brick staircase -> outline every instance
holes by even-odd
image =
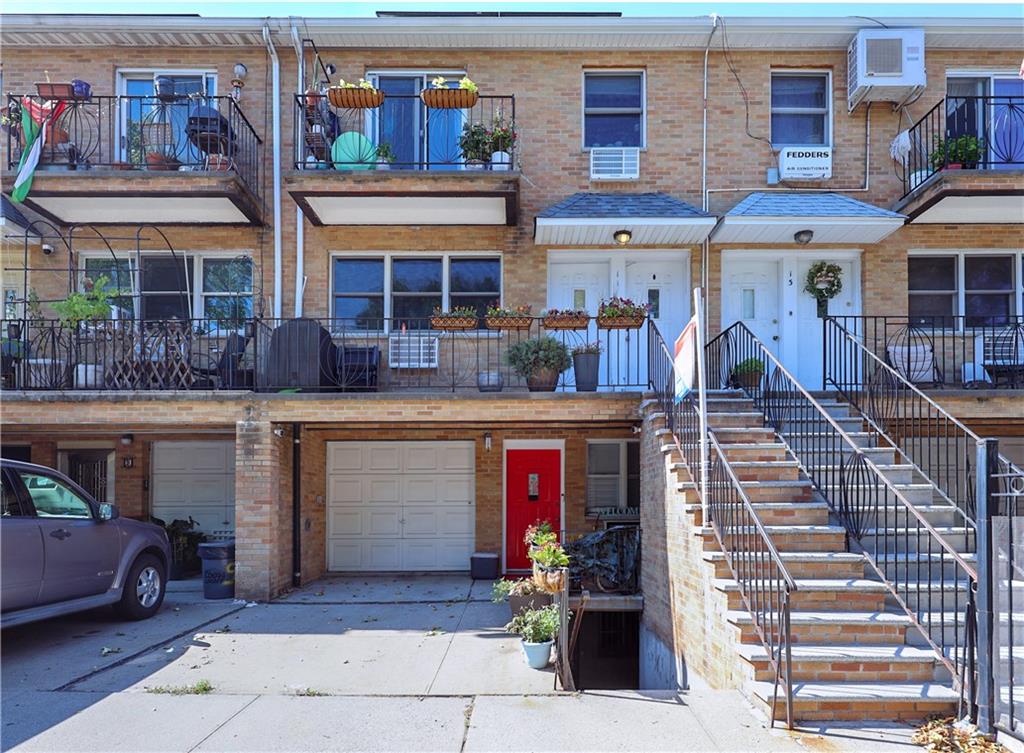
[[[948,670],[886,586],[867,565],[865,557],[849,548],[846,533],[773,429],[765,428],[763,415],[740,391],[715,391],[708,394],[708,423],[798,587],[791,604],[792,672],[796,720],[912,720],[955,712],[958,699]],[[661,439],[661,449],[694,535],[702,538],[705,567],[711,568],[717,610],[733,634],[737,657],[746,678],[743,690],[754,704],[770,712],[774,677],[767,651],[762,645],[710,525],[705,523],[695,488],[654,400],[643,403],[650,424]],[[965,534],[947,505],[934,503],[932,485],[916,477],[911,466],[898,464],[892,448],[871,447],[870,457],[939,531],[964,552]],[[825,399],[821,404],[862,446],[870,447],[872,438],[844,404]],[[905,536],[901,554],[915,574],[931,567],[926,545]],[[923,613],[928,609],[928,589],[924,585],[908,606]],[[948,579],[935,589],[966,588]],[[813,446],[794,446],[795,453],[814,452]],[[783,719],[785,711],[781,690],[777,716]],[[931,601],[931,609],[940,608],[937,597]]]

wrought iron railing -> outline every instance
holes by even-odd
[[[701,490],[707,517],[733,577],[737,582],[741,599],[752,620],[755,631],[766,650],[774,673],[774,690],[771,708],[771,721],[775,721],[780,684],[784,695],[787,725],[792,728],[794,723],[791,648],[792,643],[790,617],[792,598],[797,586],[777,551],[771,537],[758,517],[750,500],[713,432],[707,434],[709,465],[706,475],[706,487]],[[672,356],[656,327],[650,325],[651,386],[694,484],[701,489],[701,429],[695,396],[692,392],[680,400],[676,399],[676,383]],[[700,390],[706,389],[709,383],[703,375],[698,375]]]
[[[992,518],[991,581],[993,585],[992,606],[992,622],[993,724],[998,730],[1024,741],[1024,627],[1024,471],[1003,457],[998,457],[990,478]]]
[[[594,593],[633,594],[639,593],[641,531],[639,526],[623,525],[610,527],[596,531],[561,531],[561,540],[566,551],[570,555],[569,576],[570,592],[577,593],[585,589]]]
[[[770,350],[743,324],[737,322],[706,345],[708,373],[717,386],[742,389],[754,402],[822,496],[863,551],[870,566],[885,583],[895,599],[919,628],[960,688],[962,701],[976,712],[978,693],[976,674],[978,618],[975,601],[978,579],[976,567],[928,519],[872,458],[867,447],[854,440],[833,415],[795,379]],[[971,529],[959,514],[950,529],[959,529],[961,537],[969,537]]]
[[[472,106],[464,108],[427,107],[416,94],[388,94],[381,105],[374,107],[334,107],[327,94],[300,94],[295,96],[295,168],[306,170],[336,170],[354,172],[379,170],[476,170],[509,171],[517,165],[517,130],[514,96],[480,95]]]
[[[40,390],[183,390],[200,389],[287,390],[323,392],[427,390],[499,392],[531,389],[586,392],[597,390],[642,390],[648,385],[645,323],[636,329],[604,329],[592,319],[584,330],[547,329],[542,317],[525,317],[512,329],[487,329],[482,318],[477,329],[462,331],[432,330],[432,318],[286,319],[250,318],[243,316],[231,319],[153,320],[115,319],[72,324],[55,320],[2,320],[4,385],[9,389]],[[526,377],[512,364],[518,355],[522,359],[555,357],[569,364],[563,371],[538,369]],[[596,360],[570,356],[572,349],[599,342],[601,351]]]
[[[926,113],[909,131],[909,149],[902,158],[903,196],[909,194],[939,171],[952,169],[985,169],[1018,168],[1024,165],[1024,96],[947,96]]]
[[[261,194],[261,139],[237,103],[231,97],[172,93],[159,96],[95,95],[84,98],[45,100],[33,95],[8,95],[6,114],[10,121],[7,131],[7,170],[16,170],[26,146],[27,136],[22,126],[23,116],[32,120],[37,126],[46,125],[46,136],[39,156],[38,171],[86,171],[95,169],[160,171],[232,171],[238,175],[252,194],[258,198]]]
[[[895,370],[903,378],[923,388],[1012,389],[1024,390],[1024,315],[974,316],[838,316],[829,318],[848,333],[857,337],[864,347]]]

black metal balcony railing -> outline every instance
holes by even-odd
[[[843,316],[829,318],[900,375],[917,386],[927,388],[1024,389],[1024,315],[1004,315],[996,317],[958,316]],[[858,379],[859,374],[835,374],[835,378]]]
[[[476,170],[509,171],[516,165],[517,138],[514,96],[480,95],[472,107],[465,109],[434,108],[425,106],[419,96],[388,94],[379,107],[341,108],[332,106],[325,94],[300,94],[295,96],[295,168],[307,170],[371,171],[376,170]]]
[[[933,175],[945,169],[997,169],[1011,167],[1024,168],[1024,96],[947,96],[922,117],[909,131],[910,149],[902,159],[903,195],[909,194]]]
[[[635,525],[611,526],[603,530],[582,532],[562,531],[560,538],[566,551],[570,555],[569,576],[569,591],[575,593],[586,590],[596,593],[635,594],[640,592],[640,563],[641,529]]]
[[[21,123],[25,108],[38,124],[46,123],[47,136],[41,151],[37,171],[82,171],[94,169],[165,171],[231,171],[237,174],[254,196],[260,197],[261,140],[239,106],[231,97],[197,95],[127,96],[94,96],[78,99],[44,101],[34,96],[7,95],[7,139],[8,169],[15,171],[27,144]]]
[[[228,321],[223,319],[163,320],[107,320],[74,325],[53,320],[2,320],[3,386],[21,390],[200,390],[219,389],[310,392],[427,391],[525,391],[528,379],[516,374],[507,357],[517,344],[549,337],[571,349],[588,342],[600,342],[602,347],[596,380],[596,389],[639,390],[647,387],[647,334],[641,329],[598,329],[592,320],[589,331],[545,330],[542,318],[530,318],[528,328],[508,331],[474,330],[467,332],[447,332],[430,329],[430,319],[280,319],[238,319]],[[579,377],[571,366],[557,376],[556,390],[580,392]]]

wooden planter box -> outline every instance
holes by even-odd
[[[441,315],[436,315],[431,317],[431,327],[436,330],[447,331],[464,331],[476,329],[478,321],[476,317],[451,316]]]
[[[379,107],[385,99],[385,92],[375,89],[368,89],[357,87],[347,87],[333,86],[328,89],[327,94],[330,104],[336,108],[355,109],[366,109]]]
[[[421,90],[420,97],[426,107],[437,109],[470,109],[478,102],[478,93],[465,89],[435,88],[430,88]]]
[[[597,316],[597,326],[601,329],[638,329],[643,326],[646,316],[641,314],[630,316],[617,316],[613,317],[607,316]]]
[[[544,327],[548,330],[576,330],[587,329],[589,325],[590,317],[581,315],[574,317],[545,317],[543,321]]]
[[[514,330],[518,331],[531,329],[532,317],[528,316],[489,316],[485,318],[485,323],[488,329],[493,330]]]

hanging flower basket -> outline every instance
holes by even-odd
[[[562,315],[548,315],[544,317],[543,322],[545,329],[550,330],[579,330],[588,328],[590,320],[590,315],[583,313],[578,314]]]
[[[542,591],[546,593],[553,594],[561,593],[564,589],[567,575],[567,568],[557,568],[551,569],[543,568],[534,563],[533,568],[533,580],[536,586]]]
[[[328,100],[334,108],[354,109],[368,109],[380,107],[385,98],[385,93],[375,88],[332,86],[327,91]]]
[[[598,314],[597,323],[598,328],[607,330],[630,329],[639,329],[643,324],[646,318],[646,314],[640,313],[638,314],[614,316],[602,315]]]
[[[478,92],[467,89],[437,88],[428,88],[422,90],[420,94],[421,99],[426,107],[436,109],[469,109],[476,105],[478,98]]]
[[[488,329],[493,330],[509,330],[518,331],[530,329],[532,322],[532,317],[524,315],[522,316],[486,316],[485,322]]]
[[[472,316],[468,316],[444,314],[436,314],[431,317],[431,326],[433,330],[448,331],[466,331],[476,329],[478,321],[476,317]]]

